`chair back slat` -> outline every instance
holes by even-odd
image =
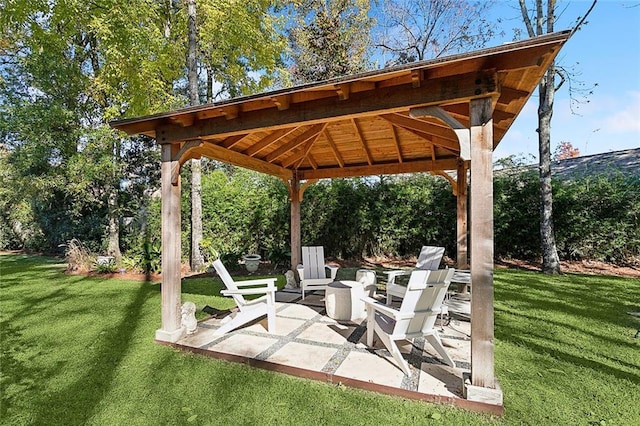
[[[423,333],[432,329],[435,324],[436,317],[440,312],[441,306],[445,296],[452,276],[454,271],[453,269],[434,271],[416,270],[411,273],[405,296],[399,309],[400,313],[414,314],[412,318],[400,319],[396,322],[393,333],[395,335],[408,335],[416,333]]]
[[[444,247],[428,246],[423,246],[422,248],[416,264],[416,268],[424,270],[438,270],[445,250]]]
[[[213,263],[214,268],[224,284],[228,290],[236,291],[238,288],[233,279],[228,272],[226,268],[220,259],[216,259]],[[241,295],[232,295],[233,298],[237,305],[238,306],[242,306],[246,304],[245,298]]]
[[[302,260],[304,271],[304,275],[305,279],[317,279],[326,278],[324,252],[323,246],[302,246]]]

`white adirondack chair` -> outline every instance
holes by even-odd
[[[300,284],[302,291],[302,298],[304,301],[305,295],[305,291],[309,291],[319,289],[325,289],[329,283],[334,282],[339,267],[325,264],[324,254],[324,250],[322,246],[302,246],[302,265],[297,265],[297,269],[300,279]],[[327,277],[327,268],[329,271],[329,277]]]
[[[454,272],[453,268],[435,271],[416,270],[411,273],[406,293],[399,310],[380,304],[373,298],[365,298],[367,313],[367,343],[368,347],[373,347],[374,334],[377,335],[392,355],[402,371],[409,377],[410,370],[399,349],[396,342],[400,340],[408,340],[419,337],[424,337],[442,357],[447,365],[455,367],[455,363],[443,346],[438,333],[434,327],[437,316],[441,311],[441,306]]]
[[[441,262],[444,252],[444,247],[428,246],[423,246],[417,261],[415,270],[437,270]],[[396,277],[411,274],[412,270],[396,270],[386,272],[388,276],[386,288],[387,298],[387,305],[391,304],[393,300],[393,296],[403,298],[406,291],[406,287],[395,283]]]
[[[268,278],[243,281],[234,281],[221,261],[218,259],[213,262],[214,267],[227,289],[221,291],[221,294],[232,297],[237,305],[238,310],[231,320],[223,324],[214,334],[219,335],[229,332],[243,325],[253,321],[265,315],[267,316],[268,328],[269,333],[275,333],[276,329],[276,316],[275,293],[277,289],[275,285],[276,278]],[[245,299],[243,295],[253,295],[255,294],[263,294],[263,296],[255,299],[249,300]]]

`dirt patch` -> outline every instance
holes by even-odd
[[[598,261],[561,261],[561,269],[563,273],[577,273],[581,274],[615,276],[634,278],[640,278],[640,267],[632,266],[620,266]],[[417,259],[413,257],[403,258],[379,257],[368,257],[360,260],[327,259],[327,263],[345,268],[384,268],[388,269],[403,268],[410,268],[415,265]],[[98,277],[142,281],[160,282],[162,278],[161,274],[146,274],[127,271],[123,273],[101,274],[93,272],[84,275]],[[269,262],[261,262],[258,272],[251,274],[242,266],[228,269],[232,276],[268,275],[283,275],[287,270],[283,268],[274,269]],[[510,268],[541,272],[541,263],[511,259],[502,259],[495,262],[496,268]],[[210,272],[195,273],[190,271],[188,265],[184,264],[182,268],[182,277],[187,279],[209,277],[214,277],[216,273]],[[455,264],[453,260],[445,257],[444,264],[453,267]]]
[[[561,261],[561,271],[564,273],[574,273],[592,275],[597,275],[616,276],[634,278],[640,278],[640,268],[636,266],[621,266],[599,261],[583,260],[585,261]],[[542,267],[541,263],[510,259],[503,259],[496,262],[496,267],[521,269],[535,271],[541,271]]]

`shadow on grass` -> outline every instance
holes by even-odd
[[[562,362],[606,374],[619,379],[640,383],[637,364],[627,355],[637,350],[636,342],[614,333],[621,332],[629,321],[624,312],[625,300],[639,298],[640,280],[616,278],[575,276],[550,277],[539,274],[508,272],[500,274],[496,280],[496,339],[524,348],[538,355],[547,355]]]
[[[119,365],[127,353],[134,333],[141,317],[142,309],[146,301],[154,292],[152,287],[146,283],[139,286],[134,298],[124,309],[121,321],[108,331],[100,341],[99,346],[95,351],[96,355],[90,362],[91,367],[87,369],[86,375],[60,391],[48,396],[48,405],[40,407],[34,415],[34,424],[48,424],[52,422],[52,413],[61,420],[65,419],[68,424],[85,424],[92,416],[94,411],[108,391],[117,371]],[[57,411],[61,409],[65,410],[63,414]]]

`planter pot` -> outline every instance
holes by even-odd
[[[250,254],[243,256],[246,268],[249,273],[252,273],[257,271],[260,263],[261,257],[260,255],[254,254]]]

